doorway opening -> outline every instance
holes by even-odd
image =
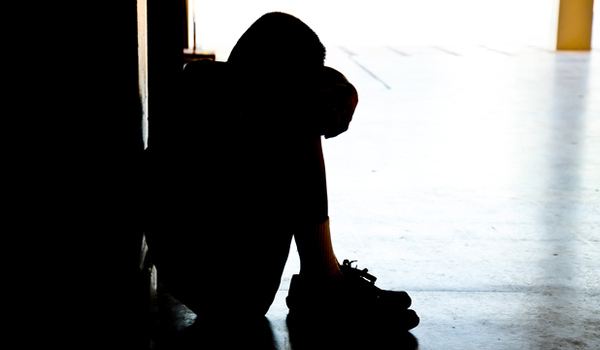
[[[215,52],[218,60],[226,60],[231,49],[244,31],[264,13],[275,11],[286,12],[298,17],[314,29],[326,46],[361,45],[385,46],[389,45],[398,46],[407,45],[442,46],[447,45],[528,46],[554,50],[558,0],[511,0],[497,1],[459,0],[450,2],[443,0],[409,1],[375,0],[367,2],[354,0],[333,0],[325,2],[317,0],[289,1],[261,0],[254,1],[228,0],[216,2],[207,2],[199,0],[188,0],[190,28],[189,42],[198,52]],[[595,48],[600,38],[596,27],[593,37]],[[596,0],[595,9],[599,7]]]

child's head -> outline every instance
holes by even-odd
[[[325,59],[325,48],[314,31],[299,19],[291,15],[279,12],[272,12],[264,15],[251,25],[238,41],[231,53],[228,62],[241,66],[249,66],[265,68],[271,67],[276,68],[293,68],[293,70],[301,70],[322,67]]]

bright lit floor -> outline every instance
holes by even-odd
[[[360,102],[349,132],[324,142],[329,192],[331,225],[335,251],[339,259],[352,259],[378,277],[378,287],[408,291],[413,298],[413,307],[421,317],[421,324],[411,332],[422,350],[457,349],[499,350],[532,349],[600,349],[600,154],[600,51],[555,53],[531,47],[516,48],[471,46],[417,47],[329,47],[328,65],[342,71],[359,90]],[[286,324],[287,309],[284,301],[292,274],[297,272],[300,264],[293,246],[276,302],[267,314],[274,342],[270,349],[294,349]],[[352,328],[352,320],[334,320],[348,323],[350,337],[369,337]],[[402,348],[403,344],[389,344],[386,349]]]

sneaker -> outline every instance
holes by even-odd
[[[383,290],[375,286],[376,278],[368,273],[367,269],[360,270],[351,266],[352,262],[346,259],[340,267],[343,273],[342,277],[328,282],[309,280],[299,275],[293,275],[286,303],[292,315],[297,318],[309,317],[314,318],[327,313],[346,318],[369,320],[376,320],[379,325],[383,324],[406,330],[416,327],[419,323],[419,318],[413,310],[408,309],[412,302],[410,297],[406,292]]]

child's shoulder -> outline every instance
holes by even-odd
[[[183,72],[185,76],[196,75],[220,75],[225,73],[227,69],[227,65],[226,62],[216,61],[208,59],[201,59],[188,62],[184,67]]]

